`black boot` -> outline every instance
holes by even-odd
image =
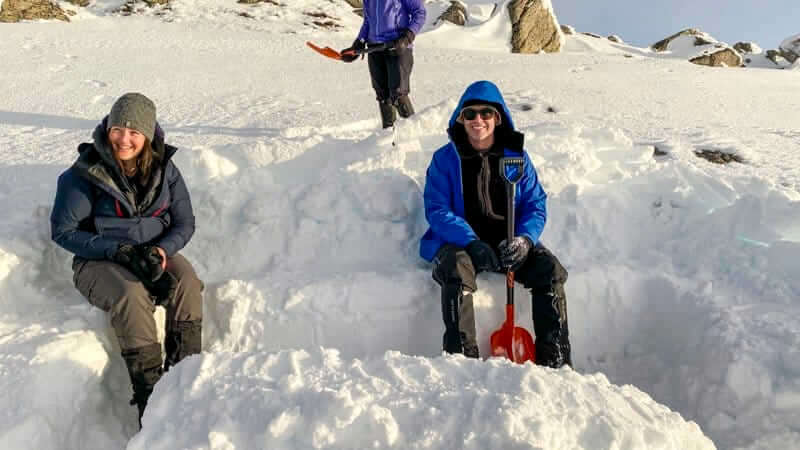
[[[133,390],[133,397],[130,404],[138,406],[139,420],[139,426],[141,430],[141,419],[150,396],[153,390],[154,386],[161,377],[163,372],[162,365],[161,346],[159,343],[122,351],[122,356],[126,363]]]
[[[443,338],[443,350],[448,353],[462,353],[467,357],[478,358],[479,354],[476,336],[472,294],[460,285],[451,285],[447,284],[442,287],[442,310],[445,327],[445,332]]]
[[[536,351],[535,363],[538,365],[554,368],[560,368],[565,364],[565,360],[560,343],[561,339],[559,330],[555,330],[554,332],[547,336],[539,338],[538,335],[535,343]]]
[[[408,95],[402,95],[395,100],[395,104],[397,108],[399,115],[403,118],[407,118],[415,113],[413,106]]]
[[[379,100],[379,107],[381,116],[382,124],[382,128],[386,129],[392,127],[396,119],[397,112],[394,106],[390,100]]]
[[[170,367],[175,365],[187,356],[200,353],[202,340],[201,336],[202,332],[202,320],[194,321],[180,321],[176,322],[172,329],[167,330],[165,338],[165,349],[166,357],[164,367],[164,371],[168,371]]]
[[[567,316],[566,301],[563,284],[557,283],[544,290],[532,290],[533,315],[534,329],[536,336],[536,364],[554,368],[558,368],[566,364],[572,366]]]

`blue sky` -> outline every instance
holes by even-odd
[[[638,46],[648,46],[674,33],[686,28],[699,28],[719,40],[732,45],[739,41],[753,41],[765,50],[777,48],[783,39],[800,33],[800,0],[766,0],[762,1],[722,0],[713,1],[679,0],[666,1],[618,0],[593,1],[581,0],[551,0],[560,24],[572,25],[578,32],[591,32],[602,35],[617,34],[626,42]]]

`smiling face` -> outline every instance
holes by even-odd
[[[485,105],[472,105],[462,110],[460,117],[465,129],[469,141],[473,148],[478,151],[488,150],[494,144],[494,132],[499,118],[499,114],[493,106]]]
[[[134,129],[119,127],[112,127],[107,134],[114,154],[120,161],[125,162],[135,160],[143,150],[146,138],[142,133]]]

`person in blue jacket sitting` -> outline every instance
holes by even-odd
[[[386,44],[386,49],[368,54],[368,64],[372,84],[379,106],[383,128],[393,127],[398,112],[401,117],[406,118],[414,114],[414,109],[409,97],[410,89],[410,78],[413,65],[412,43],[425,23],[426,13],[422,0],[363,0],[363,22],[358,35],[352,46],[340,52],[345,62],[352,62],[359,56],[355,53],[375,45]]]
[[[116,100],[109,113],[94,130],[92,143],[83,143],[78,148],[79,155],[75,163],[59,176],[56,195],[51,215],[52,240],[73,254],[73,280],[78,290],[93,305],[109,313],[133,389],[132,405],[137,404],[140,422],[150,394],[163,372],[187,356],[201,352],[202,310],[202,284],[188,260],[178,253],[189,241],[195,230],[195,219],[189,193],[182,177],[172,158],[177,149],[164,143],[164,134],[156,119],[156,107],[150,99],[139,93],[128,93]],[[166,312],[165,361],[162,361],[162,351],[153,314],[157,305],[165,306]]]
[[[433,278],[441,287],[441,300],[445,331],[443,339],[443,351],[478,358],[478,352],[472,294],[477,288],[476,274],[487,271],[498,271],[509,268],[515,271],[515,278],[531,291],[533,324],[536,337],[536,363],[555,368],[571,362],[565,291],[567,272],[560,262],[539,240],[546,221],[546,196],[533,165],[523,147],[524,135],[516,130],[508,108],[498,88],[490,81],[477,81],[466,89],[450,119],[448,131],[450,141],[435,152],[427,170],[424,197],[425,214],[429,227],[420,242],[420,256],[433,264]],[[500,172],[499,159],[505,156],[524,157],[524,174],[516,186],[515,238],[509,242],[506,237],[506,221],[507,207],[505,181]]]

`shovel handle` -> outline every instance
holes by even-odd
[[[515,183],[512,183],[506,180],[507,200],[507,243],[510,244],[514,237],[515,225],[515,215],[514,211],[515,203]],[[507,286],[507,305],[514,305],[514,272],[510,270],[507,270],[506,278]]]

